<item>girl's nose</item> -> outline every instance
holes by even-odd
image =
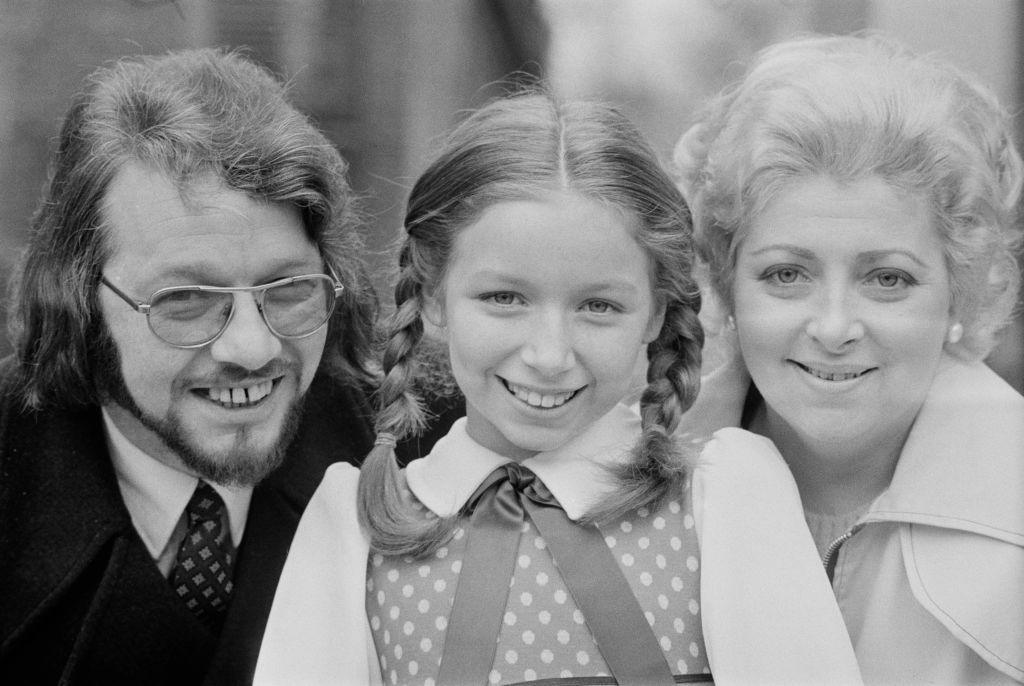
[[[524,362],[529,366],[548,376],[553,376],[571,369],[576,363],[573,347],[571,327],[560,315],[546,316],[533,327],[528,338],[521,347],[521,355]]]

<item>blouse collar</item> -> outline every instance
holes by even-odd
[[[889,488],[876,499],[867,516],[867,521],[907,521],[977,533],[1024,546],[1024,398],[983,363],[965,363],[946,356],[908,436]]]
[[[555,450],[540,453],[523,461],[523,465],[533,471],[558,500],[571,520],[579,519],[594,504],[610,494],[616,488],[607,468],[627,461],[631,450],[641,435],[641,418],[626,405],[618,405],[579,435]],[[478,444],[466,433],[466,420],[464,416],[456,422],[445,437],[438,441],[428,455],[409,464],[406,470],[407,482],[411,491],[429,510],[442,517],[455,515],[489,474],[500,465],[513,461]]]

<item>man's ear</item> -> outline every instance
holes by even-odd
[[[651,316],[645,329],[643,340],[643,344],[648,344],[657,339],[663,327],[666,311],[666,305],[658,302],[652,310]]]

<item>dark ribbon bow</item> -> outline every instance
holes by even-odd
[[[597,527],[573,523],[544,484],[527,467],[509,462],[494,470],[466,502],[470,514],[466,548],[445,640],[438,681],[439,686],[477,686],[487,683],[495,654],[523,523],[528,515],[544,539],[613,676],[621,686],[649,686],[675,683],[659,644],[634,595]]]

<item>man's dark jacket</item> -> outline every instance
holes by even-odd
[[[320,376],[310,388],[300,429],[283,466],[255,488],[235,571],[235,592],[218,641],[173,594],[132,525],[120,495],[107,448],[99,409],[22,412],[4,392],[0,409],[0,685],[13,686],[20,684],[232,684],[249,682],[279,574],[300,515],[329,464],[339,461],[359,462],[372,445],[365,396]]]

